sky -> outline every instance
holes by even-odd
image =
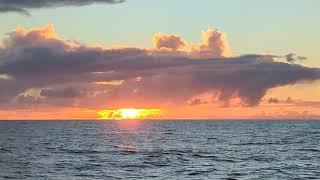
[[[45,0],[32,3],[0,0],[0,36],[2,41],[0,51],[0,100],[0,119],[96,119],[103,111],[110,117],[122,108],[136,108],[153,110],[158,109],[162,111],[160,118],[248,119],[301,118],[320,118],[319,71],[320,24],[318,20],[320,4],[319,0],[265,0],[261,1],[243,0],[197,0],[127,0],[121,3],[104,2],[91,0],[83,0],[81,4],[72,0],[60,0],[55,4],[49,3]]]

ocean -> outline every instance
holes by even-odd
[[[194,120],[178,121],[144,121],[126,120],[124,121],[0,121],[0,179],[129,179],[278,179],[320,179],[320,121],[289,120],[283,121],[255,121],[251,120],[207,121]]]

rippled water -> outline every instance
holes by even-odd
[[[320,179],[320,121],[117,121],[4,121],[0,121],[0,179],[8,178],[17,179],[140,179],[267,179]]]

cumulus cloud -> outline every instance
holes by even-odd
[[[227,38],[227,34],[218,30],[214,29],[208,29],[207,31],[203,31],[202,34],[202,42],[192,46],[192,49],[193,53],[197,54],[201,57],[209,58],[218,57],[228,57],[232,56],[232,53],[230,52]]]
[[[181,36],[177,35],[167,34],[163,34],[159,33],[154,35],[153,40],[154,48],[157,50],[170,51],[174,51],[172,52],[178,51],[179,55],[183,55],[189,58],[193,58],[197,59],[202,58],[216,58],[233,57],[234,55],[230,50],[227,38],[227,34],[218,30],[211,28],[205,31],[202,31],[202,41],[195,44],[187,43]],[[177,55],[175,52],[173,55]]]
[[[47,8],[51,8],[67,6],[82,6],[91,4],[96,3],[107,3],[111,4],[124,2],[124,0],[53,0],[4,0],[0,0],[0,13],[3,12],[15,12],[22,13],[28,15],[28,10],[30,9]]]
[[[178,50],[183,50],[187,45],[181,37],[176,35],[169,35],[163,34],[157,33],[159,34],[154,35],[153,40],[154,47],[157,49],[167,49],[175,51]]]
[[[145,106],[157,106],[168,103],[183,104],[192,99],[196,100],[191,104],[199,104],[195,97],[206,92],[227,105],[234,98],[239,98],[244,106],[253,106],[258,105],[261,99],[266,93],[271,88],[299,82],[320,79],[320,70],[316,68],[310,68],[299,65],[274,61],[274,56],[262,55],[249,55],[233,57],[228,57],[229,50],[225,39],[221,33],[214,30],[205,33],[204,41],[194,48],[191,52],[173,56],[159,55],[157,49],[125,48],[113,49],[87,45],[83,45],[60,38],[54,31],[53,25],[29,30],[19,28],[9,33],[3,42],[4,47],[0,54],[0,75],[11,78],[0,78],[0,102],[2,106],[10,104],[15,107],[13,100],[30,89],[38,89],[41,96],[46,97],[41,99],[42,103],[49,105],[53,103],[62,105],[56,102],[61,100],[65,106],[67,98],[72,106],[76,100],[78,106]],[[171,45],[171,41],[183,41],[177,37],[168,40],[168,47],[172,49],[179,49],[181,45]],[[193,52],[207,51],[205,56],[195,57]],[[108,85],[96,82],[119,82],[123,83]]]

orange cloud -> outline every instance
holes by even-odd
[[[23,27],[19,27],[13,30],[12,32],[8,33],[8,37],[4,39],[3,43],[5,48],[8,50],[24,50],[25,47],[32,47],[50,48],[54,47],[57,51],[70,51],[74,49],[74,48],[78,48],[82,45],[76,43],[76,42],[66,40],[66,39],[62,38],[56,34],[53,24],[47,24],[49,25],[43,27],[37,28],[26,29]],[[90,45],[88,47],[96,48],[98,47]]]
[[[52,24],[48,24],[47,26],[40,28],[33,28],[29,30],[28,30],[23,27],[19,27],[14,30],[11,35],[14,34],[18,34],[22,36],[31,36],[35,38],[38,37],[38,38],[51,39],[56,39],[58,38],[55,32],[54,25]]]
[[[154,35],[153,40],[154,47],[157,49],[166,49],[174,51],[180,50],[184,50],[187,46],[186,42],[179,36],[177,35],[171,35],[161,34],[159,33]]]
[[[205,58],[209,58],[216,57],[214,58],[225,57],[230,57],[233,55],[230,51],[227,38],[227,34],[223,32],[219,31],[215,29],[209,29],[206,31],[202,31],[202,42],[196,44],[191,47],[192,51],[192,53],[196,55],[197,56]]]
[[[191,58],[216,58],[233,57],[234,55],[230,50],[226,33],[219,31],[215,29],[209,29],[202,32],[202,41],[196,44],[189,44],[183,40],[183,38],[178,35],[161,34],[159,33],[154,35],[153,42],[155,49],[160,50],[179,51],[181,55]]]

